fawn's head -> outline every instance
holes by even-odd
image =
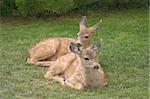
[[[93,67],[93,70],[95,68],[99,68],[100,66],[100,65],[97,61],[96,63],[97,52],[100,47],[100,43],[98,41],[97,43],[90,46],[85,49],[80,50],[80,48],[77,44],[73,43],[70,43],[69,47],[71,52],[72,52],[78,55],[80,58],[83,65],[84,67],[85,65],[89,67]]]
[[[93,70],[98,70],[99,72],[98,76],[99,74],[99,79],[101,80],[101,84],[102,86],[106,86],[107,84],[107,83],[103,69],[99,63],[97,62],[96,61],[96,56],[97,52],[100,47],[100,43],[98,41],[96,44],[92,45],[89,47],[85,49],[80,50],[80,48],[76,45],[78,44],[70,43],[70,47],[69,45],[71,51],[79,55],[80,59],[81,59],[81,63],[84,68],[91,68]]]
[[[77,34],[78,38],[77,36],[77,44],[80,45],[87,46],[85,45],[90,45],[91,41],[91,36],[98,28],[102,21],[101,19],[98,23],[97,23],[94,25],[90,27],[86,27],[86,20],[87,22],[86,16],[83,16],[81,19],[79,24],[80,28],[79,32]]]

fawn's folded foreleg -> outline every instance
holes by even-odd
[[[66,55],[65,55],[57,59],[57,60],[53,62],[54,63],[50,65],[52,66],[50,66],[48,71],[47,72],[44,77],[49,78],[50,75],[51,77],[59,74],[64,72],[66,69],[67,68],[70,66],[76,57],[77,56],[73,53],[71,53]]]
[[[39,61],[35,64],[37,65],[47,67],[52,66],[50,65],[54,64],[54,61]]]

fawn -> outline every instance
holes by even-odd
[[[82,89],[88,87],[96,87],[109,85],[108,84],[106,80],[104,72],[100,64],[96,62],[94,57],[96,56],[96,53],[99,48],[100,48],[100,44],[98,43],[87,48],[83,51],[78,48],[77,44],[71,43],[70,42],[69,48],[71,52],[65,55],[60,57],[54,62],[49,67],[48,71],[47,72],[44,76],[44,77],[49,79],[53,79],[59,82],[63,85],[65,85],[75,89]]]
[[[80,30],[77,34],[78,35],[77,39],[67,38],[60,37],[54,38],[50,38],[42,41],[38,43],[32,48],[29,51],[29,56],[27,60],[27,63],[30,64],[34,64],[44,66],[48,66],[52,63],[51,62],[64,55],[68,53],[69,52],[68,47],[69,42],[77,42],[78,46],[82,46],[81,45],[85,47],[86,49],[86,47],[91,45],[92,44],[91,37],[92,33],[96,31],[97,30],[99,26],[102,21],[100,21],[91,27],[87,28],[86,25],[86,16],[84,16],[83,18],[82,16],[80,23],[79,22]]]

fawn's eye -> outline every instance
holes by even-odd
[[[89,58],[84,58],[85,60],[89,60]]]
[[[85,38],[88,38],[90,36],[85,36]]]

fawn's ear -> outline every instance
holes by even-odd
[[[87,19],[86,16],[83,16],[80,21],[79,26],[80,24],[80,31],[86,28],[86,23]]]
[[[80,50],[78,46],[76,46],[78,45],[73,43],[73,42],[70,42],[69,47],[70,51],[76,53],[80,53]]]
[[[100,21],[91,27],[90,28],[91,31],[94,32],[96,31],[102,22],[102,20],[100,20]]]
[[[97,42],[89,48],[91,49],[89,50],[94,51],[98,51],[100,49],[101,45],[100,41]]]

